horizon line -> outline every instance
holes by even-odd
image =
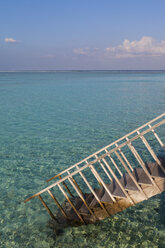
[[[80,69],[62,70],[58,69],[60,70],[45,70],[43,69],[35,70],[31,69],[33,70],[3,70],[1,71],[0,69],[0,72],[85,72],[90,71],[88,72],[95,71],[99,71],[97,72],[106,71],[124,71],[122,72],[127,71],[145,71],[143,72],[148,71],[165,71],[165,69],[88,69],[90,70],[86,69]]]

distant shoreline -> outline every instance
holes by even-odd
[[[22,72],[144,72],[142,73],[149,72],[165,72],[165,70],[12,70],[8,71],[6,70],[4,71],[0,71],[0,73],[12,73],[17,72],[15,73]]]

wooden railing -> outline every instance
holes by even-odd
[[[84,173],[89,168],[93,176],[97,181],[105,190],[111,199],[114,204],[116,202],[116,198],[108,188],[106,183],[102,177],[101,174],[103,171],[111,183],[114,179],[116,181],[131,204],[134,205],[134,203],[127,191],[121,183],[120,179],[124,172],[128,174],[138,189],[145,197],[147,200],[147,196],[144,193],[141,187],[135,178],[132,173],[135,165],[134,162],[129,160],[130,156],[134,158],[139,167],[143,168],[144,171],[154,186],[157,187],[156,183],[150,174],[145,165],[146,161],[144,161],[133,143],[134,143],[140,140],[143,144],[145,149],[150,155],[155,162],[160,166],[161,170],[165,173],[165,170],[160,160],[146,138],[147,134],[152,134],[159,146],[164,149],[164,145],[162,141],[155,130],[156,129],[164,124],[165,124],[165,112],[163,114],[150,121],[138,128],[119,139],[108,145],[77,163],[64,170],[60,173],[47,180],[47,182],[52,180],[56,180],[55,182],[27,199],[23,202],[27,202],[33,198],[38,197],[50,215],[53,219],[57,220],[56,216],[50,209],[46,203],[43,199],[41,195],[46,192],[47,192],[61,212],[65,218],[69,218],[66,213],[64,209],[52,192],[53,187],[57,187],[64,196],[82,223],[85,223],[81,215],[74,205],[72,201],[73,194],[72,191],[76,192],[83,202],[91,215],[95,218],[96,217],[92,209],[88,204],[85,199],[83,191],[74,176],[79,176],[85,184],[88,189],[88,191],[92,193],[101,208],[106,212],[107,212],[103,202],[99,198],[91,184],[91,176],[89,180]],[[123,148],[127,148],[127,152],[123,152]],[[68,187],[68,181],[71,188]],[[102,172],[98,172],[98,169],[102,171]]]

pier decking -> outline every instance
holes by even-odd
[[[138,203],[164,191],[165,189],[165,156],[156,154],[158,150],[164,150],[164,145],[156,130],[157,130],[165,124],[165,113],[159,116],[126,135],[63,171],[59,174],[54,176],[47,181],[55,180],[55,182],[44,189],[25,200],[24,203],[36,197],[38,197],[50,215],[52,219],[59,223],[67,222],[72,224],[78,222],[85,224],[91,223],[108,217]],[[43,193],[47,193],[59,210],[55,214],[50,208],[43,198]],[[58,198],[60,193],[65,197],[65,201],[61,204]],[[56,187],[60,192],[56,195],[52,192]],[[155,145],[153,149],[153,141]]]

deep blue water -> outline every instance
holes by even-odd
[[[1,184],[0,197],[0,247],[33,247],[37,248],[58,247],[116,247],[165,247],[165,215],[163,211],[165,207],[165,195],[162,194],[116,215],[111,219],[107,219],[98,223],[86,226],[67,228],[58,237],[54,234],[47,224],[49,217],[37,198],[25,204],[23,202],[26,197],[40,190],[48,184],[44,181],[76,162],[80,160],[155,117],[164,112],[165,108],[165,72],[107,72],[0,72],[0,180]]]

